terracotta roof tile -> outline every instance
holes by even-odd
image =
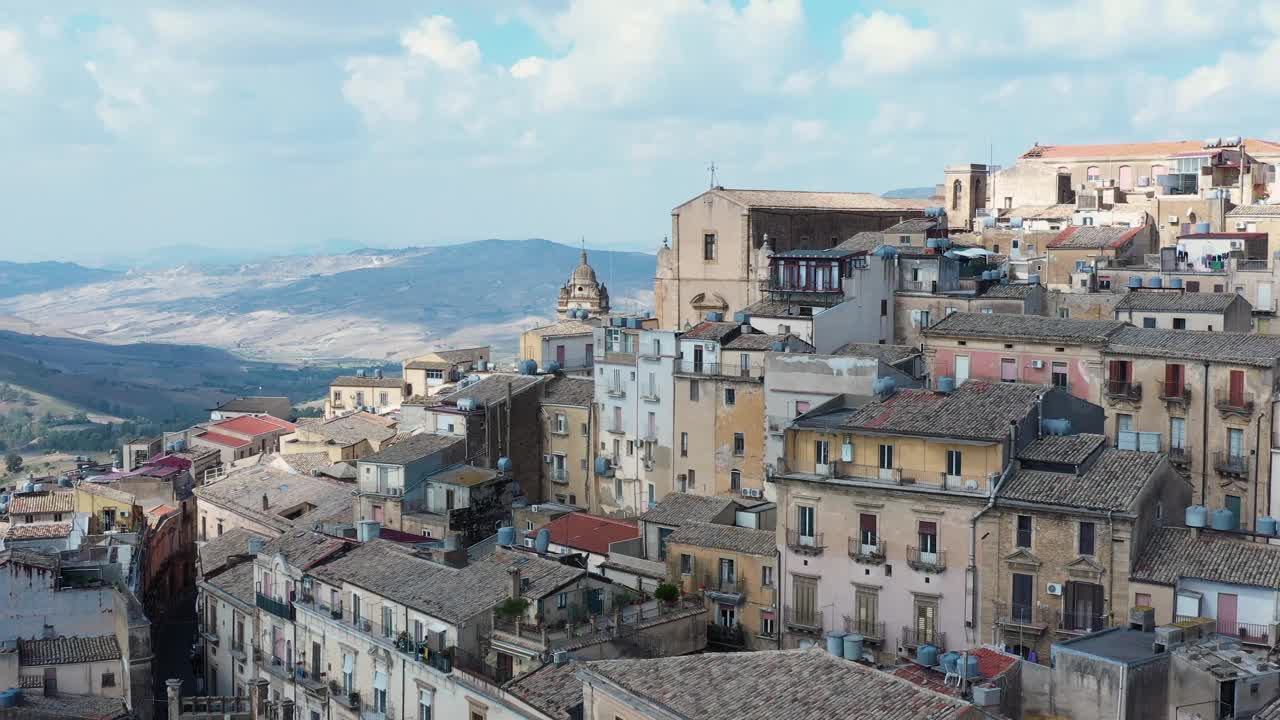
[[[121,654],[119,646],[114,635],[107,634],[102,636],[80,637],[63,637],[48,639],[19,640],[20,663],[25,666],[52,665],[98,662],[121,659]]]
[[[1080,248],[1120,248],[1127,244],[1144,228],[1140,226],[1132,228],[1119,226],[1072,226],[1062,230],[1048,245],[1049,248],[1075,249]]]
[[[43,491],[31,493],[16,493],[11,497],[8,510],[10,515],[15,515],[45,513],[69,513],[74,512],[74,492],[62,490],[56,491]]]
[[[1115,305],[1115,311],[1180,312],[1220,313],[1226,311],[1240,296],[1235,293],[1202,293],[1130,291]]]
[[[640,520],[661,524],[678,526],[688,523],[700,522],[707,523],[711,522],[736,503],[733,498],[695,495],[686,493],[668,493],[658,504],[640,516]]]
[[[601,517],[583,513],[568,513],[557,518],[545,526],[550,532],[550,541],[554,544],[601,555],[608,555],[610,543],[639,537],[638,523],[634,520]],[[527,537],[533,537],[535,533],[529,533]]]
[[[1165,454],[1112,449],[1108,449],[1081,475],[1030,470],[1020,470],[1005,481],[998,494],[999,500],[1012,500],[1073,508],[1122,512],[1132,511],[1140,493],[1151,478],[1166,461]]]
[[[727,525],[704,523],[691,523],[682,525],[667,537],[668,544],[682,544],[711,549],[716,549],[747,554],[772,556],[776,549],[776,537],[775,532]]]
[[[1007,436],[1010,421],[1021,419],[1031,412],[1038,400],[1048,389],[1044,386],[1016,383],[995,383],[969,379],[949,394],[925,389],[901,389],[886,398],[875,400],[859,408],[840,423],[843,428],[875,432],[999,441]]]
[[[36,523],[10,526],[4,539],[8,542],[32,540],[57,539],[69,537],[72,531],[72,522],[42,522]]]
[[[1280,546],[1253,542],[1208,530],[1201,530],[1198,534],[1188,527],[1164,527],[1154,532],[1140,554],[1131,576],[1133,580],[1173,585],[1181,578],[1268,588],[1280,587]]]

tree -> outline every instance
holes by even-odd
[[[669,583],[662,583],[655,588],[654,596],[656,599],[669,604],[674,602],[679,598],[680,592],[676,585]]]
[[[11,453],[5,457],[5,464],[6,470],[10,473],[16,473],[23,467],[23,458],[19,455],[15,453]]]

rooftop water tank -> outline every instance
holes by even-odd
[[[962,665],[959,669],[962,675],[966,679],[974,679],[980,677],[979,662],[978,656],[974,654],[963,655]]]
[[[939,664],[939,652],[937,647],[927,643],[917,648],[916,659],[917,663],[930,667],[935,666]]]
[[[473,398],[465,397],[456,401],[456,406],[460,411],[469,412],[476,409],[476,403]]]
[[[873,384],[873,392],[878,395],[891,394],[896,388],[896,381],[890,377],[880,377],[875,380]]]
[[[887,245],[880,245],[873,250],[872,254],[881,257],[895,257],[898,253],[897,248]]]
[[[1195,224],[1194,232],[1198,234],[1209,233],[1211,225],[1209,222],[1199,222]]]
[[[1041,276],[1037,273],[1030,273],[1027,277],[1028,284],[1033,285],[1039,285],[1041,280]]]
[[[934,238],[927,238],[926,241],[926,247],[930,249],[936,249],[940,247],[938,239]]]
[[[8,501],[0,501],[0,515],[4,515],[7,514]]]
[[[982,224],[983,228],[994,228],[996,223],[996,217],[988,215],[982,218]]]
[[[1022,228],[1023,224],[1023,218],[1015,216],[1010,218],[1009,225],[1013,228]]]
[[[1064,436],[1070,434],[1071,423],[1069,419],[1063,418],[1044,418],[1042,421],[1042,430],[1045,435],[1056,436]]]
[[[943,257],[953,260],[956,260],[959,256],[953,251],[949,250],[943,253]]]
[[[63,477],[58,479],[58,486],[65,488],[70,488],[72,485],[72,480],[68,477]]]
[[[19,701],[21,695],[20,690],[11,688],[0,692],[0,708],[9,708],[16,707]]]
[[[534,375],[537,371],[537,365],[536,361],[529,359],[523,360],[518,364],[519,373],[523,375]]]
[[[1175,289],[1183,289],[1183,282],[1184,282],[1182,278],[1171,278],[1169,282],[1169,287]]]
[[[363,520],[358,523],[357,534],[357,539],[361,542],[369,542],[379,537],[380,533],[381,525],[378,521],[368,520]]]
[[[838,631],[833,631],[826,634],[826,645],[828,653],[835,657],[844,657],[843,644],[845,633]]]
[[[497,545],[510,546],[515,545],[515,541],[516,535],[514,527],[505,526],[498,528],[497,539]]]
[[[23,492],[28,492],[26,493],[34,492],[36,488],[36,483],[29,481],[23,484]]]
[[[749,316],[745,312],[739,311],[734,313],[734,322],[741,325],[747,323]]]
[[[937,379],[936,386],[936,391],[943,393],[950,393],[955,391],[955,381],[953,377],[947,376],[942,376]]]
[[[1161,278],[1157,276],[1154,276],[1148,279],[1148,287],[1156,289],[1162,288],[1162,282]]]
[[[545,369],[545,373],[555,373],[560,371],[562,366],[557,362],[553,361],[548,363]]]
[[[362,368],[356,370],[356,377],[365,377],[366,375],[366,370]]]
[[[544,527],[538,530],[535,540],[535,551],[539,554],[544,556],[547,552],[549,547],[551,534],[548,528]]]
[[[785,344],[781,341],[774,341],[770,346],[770,350],[776,352],[783,352],[786,348]]]
[[[1237,519],[1234,512],[1227,508],[1220,508],[1211,512],[1210,521],[1210,525],[1212,529],[1220,531],[1230,531],[1238,529]]]
[[[608,475],[610,471],[611,467],[609,459],[605,457],[596,457],[594,466],[596,475]]]
[[[1142,278],[1138,276],[1132,276],[1128,278],[1127,287],[1131,289],[1137,289],[1142,287]]]
[[[1270,536],[1277,534],[1277,520],[1267,515],[1266,517],[1260,518],[1257,523],[1257,533]]]
[[[1208,516],[1208,512],[1206,507],[1199,505],[1190,505],[1185,512],[1185,523],[1188,527],[1201,528],[1207,526]]]
[[[843,637],[843,651],[845,659],[853,661],[861,660],[862,656],[864,640],[863,636],[858,634],[851,633]]]
[[[941,655],[940,659],[942,667],[942,672],[949,674],[954,674],[958,673],[958,668],[961,654],[952,650]]]
[[[513,467],[513,461],[508,457],[499,457],[497,464],[497,469],[503,473],[508,473],[512,471]]]

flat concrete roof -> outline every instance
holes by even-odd
[[[1109,661],[1128,664],[1144,661],[1166,653],[1154,651],[1155,633],[1125,628],[1114,628],[1052,645],[1054,651],[1064,651],[1093,656]]]

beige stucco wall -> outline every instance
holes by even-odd
[[[43,676],[46,668],[55,668],[57,688],[59,693],[117,698],[124,698],[127,679],[120,659],[112,661],[51,665],[21,665],[21,674],[32,676]],[[114,677],[114,686],[105,688],[102,684],[102,673],[112,673]]]
[[[553,473],[554,463],[541,462],[542,499],[571,503],[586,508],[590,512],[599,512],[600,508],[594,464],[593,437],[597,429],[593,416],[594,404],[588,407],[544,404],[541,409],[543,454],[564,455],[565,478],[557,479]],[[556,432],[556,418],[558,414],[564,415],[566,430],[563,434]]]
[[[667,547],[668,577],[674,579],[685,593],[698,593],[709,581],[711,588],[718,581],[720,559],[733,560],[735,571],[742,581],[743,602],[735,608],[737,624],[743,628],[748,650],[777,649],[781,623],[777,608],[777,588],[776,559],[774,555],[762,556],[672,542]],[[761,636],[762,612],[773,612],[775,616],[775,633],[770,636]],[[718,602],[707,597],[707,623],[718,623]],[[681,574],[681,556],[687,554],[693,558],[692,575]],[[773,585],[767,587],[762,585],[764,566],[772,569]]]

